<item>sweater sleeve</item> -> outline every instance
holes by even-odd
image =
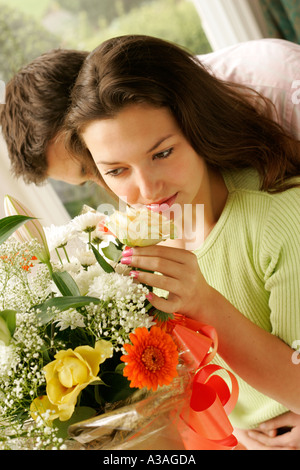
[[[269,294],[269,301],[271,329],[272,334],[280,338],[291,347],[296,340],[300,341],[300,189],[296,188],[279,194],[273,197],[268,216],[266,220],[260,254],[261,267],[264,274],[265,289]]]

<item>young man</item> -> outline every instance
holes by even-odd
[[[0,122],[11,162],[12,173],[17,177],[22,177],[26,183],[42,184],[49,177],[62,180],[72,184],[81,184],[89,180],[98,181],[97,172],[93,165],[82,165],[65,151],[63,139],[60,135],[65,115],[69,105],[70,93],[84,60],[89,52],[82,51],[58,49],[45,53],[20,70],[7,84],[5,104],[0,105]]]
[[[23,68],[11,79],[6,88],[6,103],[0,106],[0,121],[2,132],[8,148],[13,174],[24,179],[26,183],[41,184],[49,177],[73,184],[82,184],[87,181],[94,181],[102,185],[100,176],[91,158],[81,162],[66,152],[61,132],[65,115],[68,109],[70,93],[81,67],[89,52],[59,49],[45,53]],[[274,103],[276,110],[274,118],[288,131],[300,141],[300,45],[277,39],[265,39],[238,44],[200,57],[201,61],[211,72],[221,79],[249,86],[264,95]]]

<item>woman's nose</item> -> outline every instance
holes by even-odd
[[[142,203],[150,203],[155,201],[162,197],[161,191],[162,183],[160,179],[156,176],[148,173],[149,174],[139,174],[137,184],[139,188],[140,198]]]

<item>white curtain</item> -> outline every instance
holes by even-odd
[[[201,18],[203,28],[214,51],[237,43],[251,40],[260,39],[266,36],[266,29],[263,16],[261,10],[258,0],[193,0],[195,6]]]
[[[0,166],[1,170],[0,175],[0,218],[4,217],[3,199],[6,194],[16,198],[21,202],[39,219],[43,226],[48,226],[52,224],[59,225],[66,223],[70,218],[62,203],[54,190],[50,184],[40,187],[35,186],[34,184],[26,185],[22,179],[16,179],[11,175],[10,168],[10,163],[5,142],[0,131]]]

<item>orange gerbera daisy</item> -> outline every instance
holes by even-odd
[[[122,355],[121,360],[126,363],[123,374],[130,380],[130,387],[142,388],[146,387],[155,391],[158,386],[166,385],[170,384],[175,376],[177,376],[178,352],[177,347],[169,334],[168,334],[158,327],[154,326],[149,330],[144,327],[135,329],[135,332],[129,335],[132,345],[128,344],[123,345],[128,355]]]

